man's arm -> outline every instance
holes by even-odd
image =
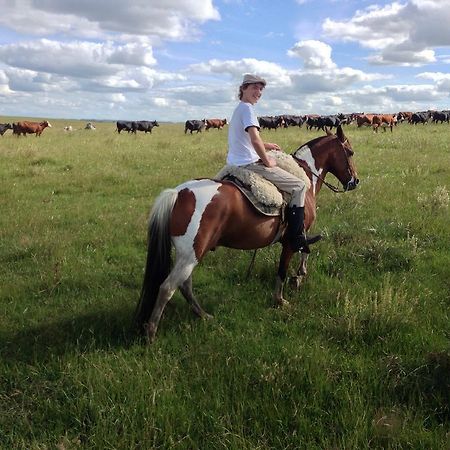
[[[254,148],[264,165],[268,167],[272,167],[276,166],[276,160],[267,154],[265,145],[260,136],[258,128],[254,126],[247,128],[247,131],[249,134],[252,144]]]

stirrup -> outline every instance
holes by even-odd
[[[320,234],[315,235],[311,236],[307,236],[304,233],[298,236],[296,236],[294,240],[293,238],[290,242],[291,249],[295,252],[300,252],[309,254],[311,251],[309,246],[317,242],[322,239],[322,235]]]
[[[321,234],[317,234],[317,235],[310,236],[306,236],[306,241],[307,245],[310,245],[315,243],[321,240],[323,236]]]

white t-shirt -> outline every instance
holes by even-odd
[[[241,101],[234,111],[229,125],[228,134],[228,147],[227,164],[239,166],[250,164],[255,162],[260,159],[251,142],[249,134],[247,131],[248,127],[255,126],[259,129],[260,128],[259,123],[252,104],[243,102]]]

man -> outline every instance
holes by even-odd
[[[277,144],[264,142],[259,133],[259,123],[253,107],[259,100],[266,85],[266,80],[256,75],[246,74],[239,88],[239,103],[234,111],[229,125],[228,138],[229,145],[227,159],[228,164],[240,166],[257,173],[275,185],[280,190],[292,194],[287,210],[287,218],[288,224],[287,233],[290,245],[294,252],[300,251],[309,253],[309,245],[314,243],[321,239],[321,235],[307,237],[304,230],[304,209],[306,193],[306,186],[304,181],[277,166],[276,160],[267,154],[267,150],[281,150]]]

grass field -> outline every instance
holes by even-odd
[[[324,188],[319,196],[318,218],[314,229],[327,237],[315,246],[309,261],[309,276],[299,291],[285,290],[291,306],[279,311],[270,307],[280,246],[259,250],[250,280],[244,277],[252,253],[221,248],[208,255],[194,273],[194,290],[203,307],[216,318],[205,323],[194,318],[178,292],[164,312],[155,344],[146,347],[130,330],[131,318],[139,296],[146,254],[146,221],[152,202],[161,191],[191,178],[213,176],[223,165],[226,152],[226,129],[184,136],[182,124],[162,124],[149,135],[117,135],[113,123],[98,123],[96,131],[83,130],[84,122],[70,121],[76,131],[64,134],[65,121],[53,121],[40,137],[14,138],[9,130],[0,140],[0,449],[262,449],[450,449],[450,202],[450,125],[399,126],[391,134],[350,126],[344,129],[352,144],[361,185],[356,191],[336,195]],[[277,142],[288,152],[321,133],[292,128],[262,133],[265,140]]]

